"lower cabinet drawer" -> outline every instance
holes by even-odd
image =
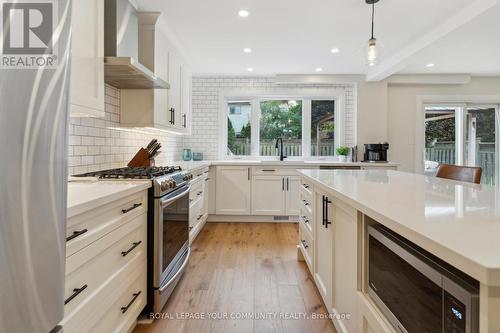
[[[91,327],[91,332],[99,333],[100,332],[127,332],[137,319],[146,304],[146,274],[142,274],[128,286],[124,286],[118,290],[123,290],[123,292],[119,298],[111,306],[106,312],[105,316],[100,319],[95,326]]]
[[[96,241],[108,233],[118,228],[128,221],[147,212],[147,190],[102,206],[90,211],[69,218],[67,222],[66,240],[66,258],[81,250],[90,244]]]
[[[194,206],[190,208],[190,212],[189,221],[190,228],[192,228],[198,224],[201,220],[203,217],[203,200],[199,200]]]
[[[108,322],[108,315],[113,316],[113,306],[119,305],[119,310],[127,305],[133,299],[133,293],[141,292],[124,315],[131,316],[136,318],[146,303],[147,269],[146,251],[144,251],[141,255],[134,257],[118,272],[100,285],[99,288],[80,304],[76,310],[66,314],[61,324],[65,333],[82,332],[90,332],[95,333],[106,332],[122,332],[127,331],[116,328],[102,331],[94,328],[104,322]]]
[[[302,224],[299,224],[299,245],[307,265],[311,273],[313,272],[313,251],[314,247],[313,244],[313,240],[310,234],[307,232]]]
[[[103,286],[106,282],[115,277],[126,267],[136,259],[145,257],[147,250],[147,218],[146,214],[142,214],[119,228],[101,238],[80,251],[67,258],[66,263],[65,302],[65,316],[71,317],[74,312],[80,311],[81,305],[89,301]]]
[[[105,281],[115,274],[133,258],[146,252],[147,222],[147,218],[146,214],[142,214],[119,228],[101,238],[80,251],[67,258],[66,259],[66,278],[64,295],[65,299],[64,311],[65,315],[69,314],[77,309],[79,305],[92,295],[101,285]]]

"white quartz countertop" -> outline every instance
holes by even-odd
[[[478,185],[389,170],[327,170],[309,169],[298,172],[312,180],[314,184],[338,199],[348,204],[459,269],[486,285],[500,286],[500,191],[494,187]]]
[[[151,180],[139,181],[99,181],[94,178],[87,178],[76,181],[72,181],[68,182],[67,211],[67,219],[84,212],[91,210],[97,207],[122,198],[140,191],[148,189],[152,184]]]
[[[267,166],[271,165],[275,166],[305,167],[333,166],[342,167],[356,166],[367,167],[380,167],[384,168],[391,167],[396,167],[400,165],[392,162],[382,163],[354,162],[341,162],[333,160],[286,160],[282,161],[276,160],[253,160],[236,159],[232,160],[219,160],[195,161],[187,161],[189,162],[180,161],[174,162],[174,165],[180,165],[185,170],[192,170],[208,166],[227,165],[259,166]]]

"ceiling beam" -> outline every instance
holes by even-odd
[[[405,68],[410,64],[413,56],[427,47],[441,39],[453,31],[466,24],[493,7],[500,4],[500,0],[476,0],[462,9],[456,14],[446,19],[442,23],[404,47],[399,51],[383,60],[377,65],[369,69],[365,79],[368,81],[380,81]]]

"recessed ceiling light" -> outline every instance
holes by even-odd
[[[331,54],[332,52],[334,54],[339,52],[340,50],[337,48],[332,48],[331,50]]]
[[[314,70],[317,72],[321,72],[324,70],[320,67],[319,67]]]
[[[429,68],[436,66],[435,65],[434,63],[433,63],[429,63],[425,66]]]
[[[245,10],[240,10],[238,13],[239,16],[242,17],[248,17],[249,15],[249,11]]]
[[[250,48],[245,48],[242,50],[246,53],[251,53],[252,51],[252,49]]]
[[[255,70],[251,67],[250,67],[248,68],[247,69],[248,72],[252,72]]]

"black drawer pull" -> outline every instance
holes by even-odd
[[[73,289],[73,294],[64,301],[64,305],[68,304],[71,301],[87,288],[89,286],[86,284],[81,287],[82,288],[77,288]]]
[[[135,204],[131,207],[127,209],[122,209],[122,213],[125,214],[143,205],[141,204],[143,203],[137,203]]]
[[[196,219],[199,220],[204,216],[202,215],[198,215],[200,216]]]
[[[88,230],[89,229],[85,229],[78,231],[74,231],[72,235],[67,237],[66,239],[66,243],[67,242],[87,232]]]
[[[122,251],[121,253],[123,257],[124,255],[124,257],[130,253],[132,251],[139,245],[143,242],[141,241],[137,241],[139,242],[134,242],[132,247],[127,250],[128,251]]]
[[[209,181],[210,179],[211,178],[206,178],[205,181]]]
[[[308,187],[310,186],[306,184],[302,184],[302,186],[306,189],[310,188]]]
[[[197,177],[199,177],[203,175],[202,173],[198,174],[197,173]]]
[[[261,171],[266,172],[274,172],[277,170],[273,169],[264,169]]]
[[[196,194],[199,196],[204,192],[201,191]]]
[[[139,292],[133,294],[133,298],[132,299],[127,305],[128,306],[122,307],[121,308],[122,314],[124,314],[130,307],[135,301],[137,298],[141,293],[141,291],[137,291]]]
[[[304,222],[305,223],[309,223],[309,221],[306,216],[302,216],[302,218]]]
[[[305,240],[300,241],[302,242],[304,248],[307,249],[309,246]]]
[[[303,202],[305,206],[309,206],[309,202],[308,202],[305,200],[303,200]]]

